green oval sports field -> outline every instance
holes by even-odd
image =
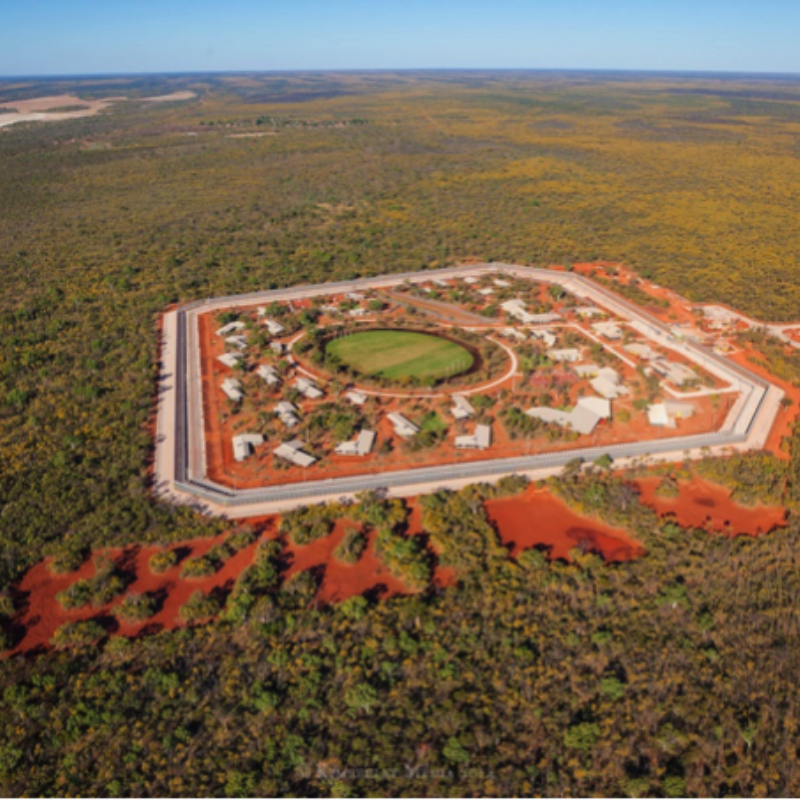
[[[357,333],[333,340],[327,346],[326,351],[338,357],[343,364],[360,373],[395,380],[414,378],[421,380],[436,380],[465,372],[474,364],[474,357],[466,348],[452,341],[433,335],[409,331],[391,330],[374,330]]]

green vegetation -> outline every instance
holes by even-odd
[[[179,610],[179,616],[186,622],[190,623],[210,618],[219,613],[220,609],[220,604],[218,600],[215,596],[206,594],[198,590],[193,593],[187,602]]]
[[[52,639],[52,644],[57,648],[85,647],[94,644],[106,636],[105,631],[101,625],[93,620],[63,623],[56,631]]]
[[[279,529],[281,533],[287,534],[293,543],[297,545],[306,545],[311,542],[329,535],[333,529],[335,521],[343,515],[343,507],[338,504],[319,504],[300,507],[282,514]]]
[[[82,608],[89,605],[99,607],[106,605],[125,590],[125,582],[122,576],[117,572],[114,562],[107,556],[96,556],[95,561],[95,568],[96,574],[91,578],[78,580],[69,587],[56,595],[56,599],[64,608],[69,610]]]
[[[360,531],[356,529],[350,529],[345,534],[342,540],[334,550],[333,555],[336,559],[343,563],[352,565],[358,562],[366,548],[367,544],[366,536]]]
[[[151,556],[148,562],[149,567],[154,574],[162,574],[175,566],[178,561],[178,554],[173,550],[164,550],[157,552]]]
[[[151,596],[147,594],[131,594],[126,596],[116,609],[114,609],[114,613],[126,622],[133,623],[141,622],[148,619],[154,615],[157,607],[156,600]]]
[[[367,375],[377,375],[390,380],[402,381],[411,379],[433,383],[441,379],[459,374],[469,369],[475,360],[468,350],[456,343],[438,336],[415,332],[398,330],[373,330],[333,339],[325,349],[341,363],[359,373]]]

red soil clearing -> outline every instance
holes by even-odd
[[[786,510],[780,507],[759,505],[751,507],[741,505],[732,500],[728,489],[697,477],[687,482],[679,481],[679,496],[672,498],[659,497],[655,492],[661,480],[657,477],[649,477],[635,481],[640,490],[640,501],[654,510],[661,516],[673,515],[681,527],[701,528],[729,535],[758,535],[769,532],[786,524]]]
[[[354,596],[367,593],[374,599],[389,597],[401,594],[407,594],[408,590],[401,581],[393,577],[374,554],[374,533],[369,535],[367,548],[357,563],[352,565],[343,564],[333,557],[333,552],[348,531],[359,526],[347,520],[338,520],[332,533],[305,546],[297,546],[287,542],[287,553],[290,564],[285,577],[310,569],[323,573],[317,599],[326,602],[338,602]]]
[[[264,517],[249,521],[261,535],[253,544],[231,557],[215,575],[200,579],[184,579],[179,576],[186,558],[196,558],[223,541],[228,535],[177,543],[169,547],[179,553],[180,563],[161,575],[153,574],[148,565],[150,556],[166,548],[135,546],[98,551],[108,555],[131,580],[124,593],[107,606],[66,611],[56,600],[56,595],[80,579],[90,578],[96,573],[93,561],[88,559],[77,572],[61,575],[50,573],[47,561],[41,562],[28,571],[14,589],[18,614],[13,622],[15,629],[23,632],[22,637],[6,655],[39,652],[50,647],[50,641],[59,626],[67,622],[96,619],[111,633],[130,637],[178,628],[187,624],[179,617],[179,610],[196,590],[215,594],[223,602],[241,572],[250,566],[259,541],[278,538],[278,517]],[[303,570],[312,570],[319,581],[318,600],[323,603],[340,602],[356,595],[366,595],[374,600],[411,593],[404,583],[392,575],[374,553],[374,532],[368,536],[368,545],[360,560],[354,565],[343,564],[333,557],[333,552],[348,531],[359,526],[355,522],[344,519],[337,521],[331,534],[306,546],[296,546],[290,541],[284,542],[284,557],[287,564],[284,580]],[[127,594],[144,594],[156,596],[159,611],[151,618],[141,623],[130,624],[116,618],[113,612]],[[441,588],[452,584],[456,577],[453,570],[436,566],[432,583]],[[412,502],[408,535],[422,535],[419,508]]]
[[[548,491],[532,486],[519,496],[486,501],[485,508],[490,519],[495,525],[503,544],[510,547],[512,556],[516,556],[524,550],[533,547],[547,548],[551,559],[569,559],[569,551],[576,546],[599,553],[608,562],[630,561],[644,554],[644,548],[621,529],[615,529],[600,522],[578,515],[564,502]]]

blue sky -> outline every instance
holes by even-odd
[[[225,70],[469,68],[600,69],[774,72],[800,72],[800,0],[445,0],[136,0],[0,0],[0,75],[23,75]]]

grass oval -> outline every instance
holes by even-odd
[[[410,331],[390,330],[373,330],[353,334],[330,341],[326,349],[328,353],[337,356],[342,363],[359,373],[400,381],[411,378],[432,381],[460,374],[470,369],[474,362],[474,356],[464,347],[453,341],[434,335]]]

